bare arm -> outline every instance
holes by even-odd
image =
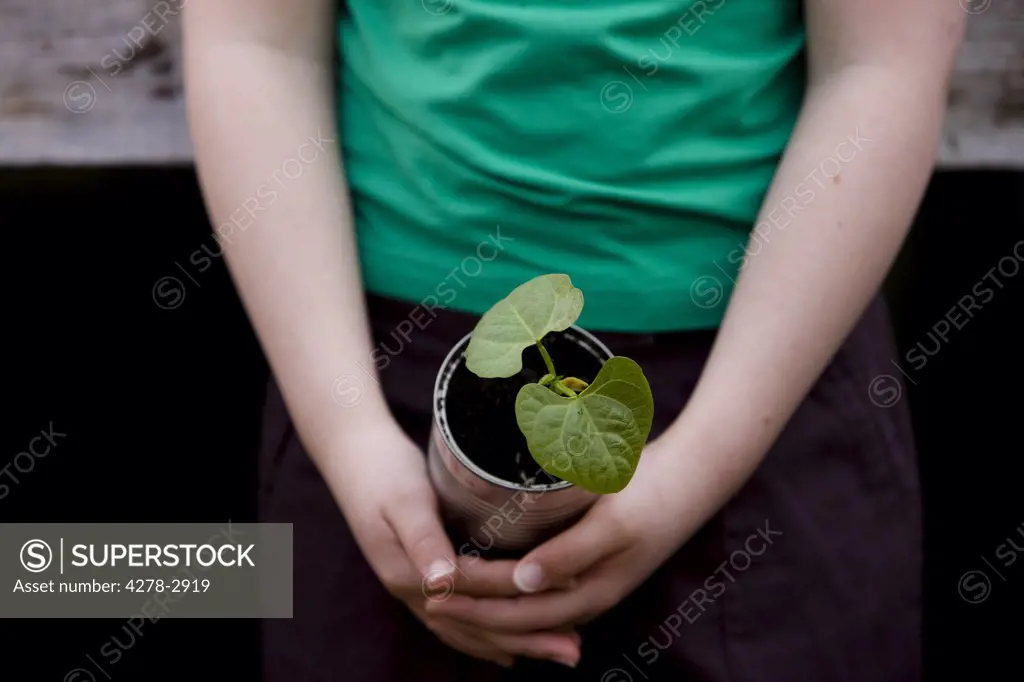
[[[932,169],[945,104],[947,81],[962,31],[962,12],[957,4],[918,0],[807,0],[810,67],[809,89],[798,124],[763,205],[758,223],[776,226],[767,240],[765,227],[754,232],[745,265],[700,382],[683,411],[666,432],[647,448],[633,480],[622,492],[602,498],[578,524],[526,555],[517,566],[515,578],[522,592],[532,592],[577,577],[578,587],[560,593],[542,592],[515,600],[475,599],[458,596],[428,609],[478,626],[527,631],[592,618],[633,590],[731,498],[756,468],[877,291],[904,238]],[[831,157],[840,166],[822,166]]]
[[[752,236],[747,258],[711,355],[693,397],[667,436],[679,458],[666,452],[664,465],[678,470],[679,477],[662,475],[663,480],[695,482],[684,497],[692,496],[684,524],[690,533],[731,496],[758,464],[877,291],[906,234],[931,173],[945,109],[947,82],[963,30],[963,12],[956,3],[936,3],[929,0],[806,0],[810,65],[809,89],[800,120],[762,208],[759,229]],[[794,211],[794,193],[815,192]]]
[[[388,414],[368,361],[370,346],[351,213],[338,151],[330,66],[335,29],[333,0],[193,0],[185,10],[185,65],[189,120],[199,174],[208,209],[222,239],[227,263],[304,443],[314,457],[320,459],[335,446],[339,430],[378,423]],[[335,380],[348,374],[361,381],[363,394],[356,404],[342,410],[330,396]]]
[[[445,643],[473,656],[508,666],[515,655],[576,661],[579,655],[579,636],[563,632],[508,636],[491,634],[425,615],[425,581],[452,574],[455,554],[442,526],[422,454],[391,418],[369,361],[371,347],[349,201],[338,151],[330,63],[336,23],[334,0],[190,0],[185,12],[185,56],[189,118],[199,174],[209,211],[222,238],[229,268],[284,396],[298,432],[340,506],[366,558],[383,584]],[[510,581],[491,580],[470,570],[460,574],[475,591],[490,594],[513,589]],[[335,402],[331,393],[339,377],[353,377],[343,388],[362,392]]]

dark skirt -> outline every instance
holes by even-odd
[[[890,373],[894,353],[885,306],[878,299],[869,308],[753,476],[735,497],[630,597],[580,630],[583,638],[582,660],[575,671],[552,663],[521,661],[511,671],[464,656],[444,646],[377,582],[313,464],[301,447],[276,387],[270,385],[261,450],[260,520],[294,523],[294,619],[262,622],[264,678],[267,682],[450,682],[486,680],[587,680],[591,682],[691,681],[724,682],[900,682],[920,679],[921,513],[916,457],[905,401],[872,400],[875,377]],[[375,339],[396,353],[379,377],[393,413],[410,436],[425,446],[431,423],[431,394],[436,373],[451,346],[474,327],[476,317],[444,310],[423,330],[416,329],[407,341],[393,331],[414,306],[371,296],[369,304]],[[613,352],[633,358],[643,367],[657,400],[653,439],[675,418],[691,394],[714,339],[714,331],[652,334],[597,333]]]

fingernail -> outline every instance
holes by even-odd
[[[520,591],[528,593],[535,592],[541,589],[545,586],[545,578],[543,570],[540,565],[533,563],[521,564],[515,569],[513,576],[514,583]]]
[[[566,666],[572,668],[576,668],[578,661],[567,657],[555,657],[553,660]]]
[[[426,576],[428,585],[435,586],[454,572],[454,567],[451,562],[444,560],[437,560],[429,566]]]

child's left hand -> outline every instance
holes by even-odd
[[[522,592],[531,593],[510,598],[476,598],[456,593],[446,601],[431,602],[427,606],[428,613],[445,616],[488,630],[499,632],[526,632],[555,629],[588,621],[612,607],[630,593],[678,548],[688,534],[683,511],[682,486],[672,485],[672,477],[665,467],[676,455],[664,437],[644,449],[644,464],[624,491],[601,498],[577,524],[535,549],[520,561],[490,562],[489,573],[500,569]],[[567,589],[548,589],[565,583],[572,585]]]

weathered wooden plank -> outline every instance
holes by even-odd
[[[67,164],[163,164],[191,162],[191,150],[185,123],[180,56],[180,11],[188,0],[0,0],[0,165]],[[1024,168],[1024,3],[1020,0],[958,0],[970,14],[967,40],[960,54],[952,86],[939,164],[948,168],[995,167]]]
[[[0,164],[157,164],[190,162],[191,150],[185,120],[180,60],[180,10],[188,0],[93,0],[87,3],[70,0],[0,0],[0,155]]]
[[[988,167],[1024,168],[1024,2],[1020,0],[960,0],[960,4],[969,13],[966,40],[961,49],[952,81],[940,157],[941,166],[953,168]]]

